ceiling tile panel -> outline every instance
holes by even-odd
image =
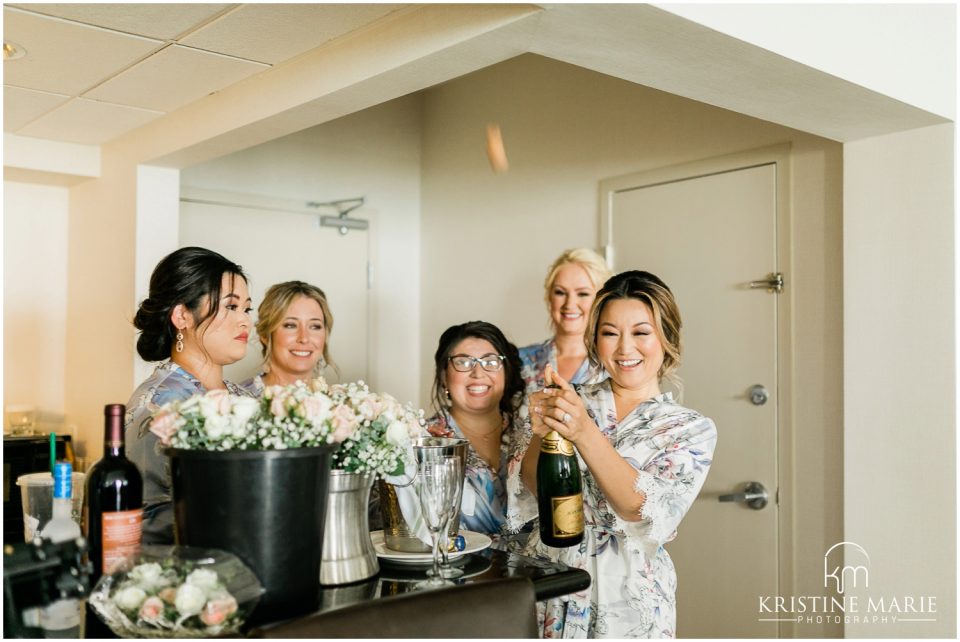
[[[4,86],[3,95],[3,131],[8,132],[14,132],[21,127],[68,100],[69,96],[14,87]]]
[[[186,45],[271,64],[277,64],[319,46],[325,42],[365,25],[403,6],[398,4],[246,4],[181,40]]]
[[[266,69],[268,65],[238,59],[179,46],[173,45],[122,73],[89,93],[85,97],[114,103],[168,112]]]
[[[148,37],[169,40],[177,38],[199,23],[204,22],[233,5],[227,4],[163,3],[109,4],[88,4],[60,3],[40,4],[36,3],[26,4],[18,4],[8,5],[31,11],[93,25]]]
[[[4,84],[74,96],[98,83],[151,52],[161,45],[160,41],[105,30],[4,7],[4,38],[12,40],[27,51],[24,57],[4,62]]]
[[[18,134],[26,136],[84,144],[97,145],[102,144],[126,132],[162,116],[162,112],[147,110],[78,98],[74,98],[61,107],[43,116],[20,130]]]

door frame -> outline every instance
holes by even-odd
[[[621,192],[772,164],[775,168],[776,184],[776,264],[770,270],[784,273],[784,290],[776,296],[777,376],[777,490],[775,496],[778,506],[778,595],[795,595],[795,496],[793,455],[794,433],[794,399],[793,368],[795,359],[793,338],[794,318],[794,304],[792,235],[790,143],[775,145],[603,179],[599,183],[599,235],[608,263],[612,268],[615,260],[611,236],[614,196]],[[796,637],[798,631],[796,622],[778,622],[778,637]],[[766,276],[761,274],[753,278],[760,279]]]

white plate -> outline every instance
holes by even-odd
[[[395,551],[386,547],[382,530],[370,532],[371,539],[376,553],[379,558],[396,563],[421,564],[432,562],[432,554],[428,552],[424,553]],[[489,547],[493,541],[485,534],[460,529],[459,534],[465,538],[465,547],[462,551],[448,553],[448,559],[455,559],[463,555],[480,551]]]

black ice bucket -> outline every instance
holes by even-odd
[[[318,609],[320,593],[319,579],[331,457],[338,445],[320,447],[257,451],[208,451],[168,449],[171,465],[176,542],[182,545],[218,548],[232,552],[244,561],[258,577],[266,591],[246,624],[258,624],[301,615]]]

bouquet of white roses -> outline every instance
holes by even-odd
[[[150,429],[166,445],[183,449],[224,451],[229,450],[252,450],[281,449],[318,446],[343,441],[349,432],[334,426],[335,409],[334,401],[326,392],[327,386],[321,379],[308,386],[300,381],[293,385],[268,387],[260,400],[249,397],[229,394],[224,390],[213,390],[182,401],[173,401],[163,405],[155,413]]]
[[[100,617],[118,635],[128,637],[199,637],[228,635],[236,633],[264,590],[255,576],[235,555],[211,549],[192,549],[188,547],[148,547],[143,548],[139,563],[128,570],[101,578],[90,597],[90,602]]]
[[[371,392],[362,380],[357,382],[330,386],[318,382],[320,388],[327,391],[333,401],[333,414],[332,423],[336,434],[346,435],[340,448],[334,455],[334,467],[350,472],[371,472],[381,477],[402,475],[408,464],[413,463],[413,441],[423,434],[424,419],[422,410],[415,410],[409,404],[404,405],[388,394]]]

